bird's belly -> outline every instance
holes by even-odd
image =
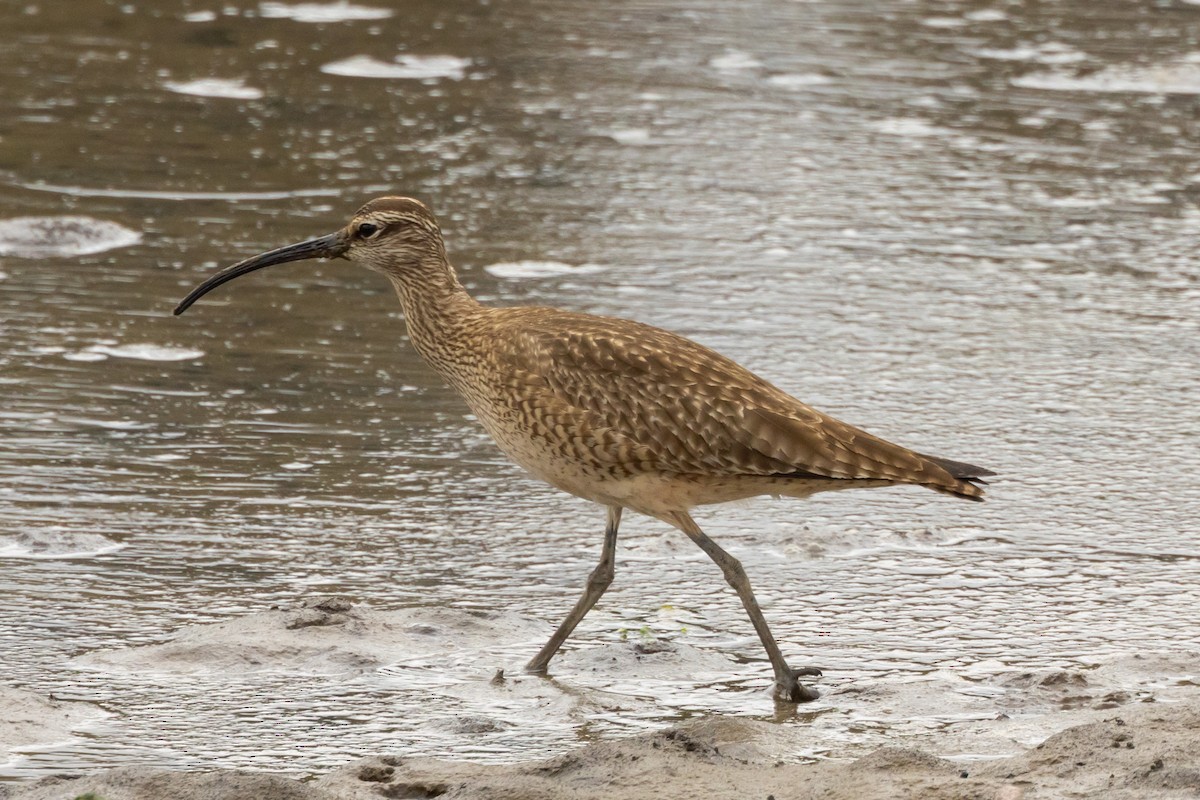
[[[618,499],[610,490],[616,480],[626,475],[622,465],[598,458],[586,440],[567,429],[550,430],[536,425],[504,403],[490,402],[463,393],[476,417],[498,446],[511,460],[531,474],[559,489],[588,500],[607,505],[618,504]]]
[[[504,454],[532,475],[564,491],[597,503],[612,504],[614,499],[605,488],[613,479],[612,472],[601,464],[579,458],[566,443],[535,435],[518,425],[484,412],[476,411],[476,416]]]
[[[560,437],[533,434],[522,424],[492,413],[490,408],[480,408],[475,414],[501,450],[513,461],[534,476],[561,490],[600,504],[619,506],[658,518],[702,505],[725,503],[762,495],[782,495],[802,497],[849,483],[845,481],[812,481],[745,475],[694,475],[641,471],[589,457],[570,436]]]

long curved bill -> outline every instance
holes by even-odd
[[[213,275],[190,292],[174,309],[174,315],[180,315],[204,295],[221,285],[238,277],[263,268],[284,263],[317,258],[334,258],[343,256],[349,246],[342,231],[272,250],[252,257],[237,263]]]

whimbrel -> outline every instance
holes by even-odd
[[[678,528],[713,559],[739,597],[772,663],[776,699],[793,702],[816,699],[818,692],[798,680],[819,670],[790,668],[764,619],[742,565],[703,532],[689,513],[694,507],[768,495],[804,498],[821,491],[912,484],[971,500],[982,500],[981,478],[994,473],[969,464],[923,455],[888,442],[813,409],[733,361],[689,339],[637,322],[540,307],[493,308],[478,303],[462,286],[448,260],[438,223],[425,205],[408,197],[382,197],[366,203],[340,231],[251,257],[217,273],[195,288],[174,310],[179,315],[211,289],[263,267],[308,259],[345,257],[387,277],[399,295],[411,341],[423,359],[457,391],[501,449],[528,472],[558,488],[607,507],[607,521],[600,562],[588,578],[583,595],[526,669],[539,673],[612,582],[618,526],[625,508],[653,517]]]

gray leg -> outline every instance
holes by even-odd
[[[623,508],[619,506],[609,506],[607,510],[607,521],[604,541],[600,562],[588,578],[584,593],[548,642],[528,664],[525,670],[536,673],[544,673],[551,659],[591,608],[592,608],[613,580],[617,534]]]
[[[775,695],[777,699],[792,702],[813,701],[820,696],[816,689],[802,684],[796,679],[798,674],[820,674],[815,670],[802,670],[798,672],[788,666],[760,610],[747,577],[739,561],[720,547],[706,535],[686,512],[675,512],[664,519],[677,527],[690,537],[721,569],[727,581],[737,593],[743,604],[772,664],[775,676]]]

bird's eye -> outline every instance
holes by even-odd
[[[378,234],[382,227],[374,223],[364,222],[357,227],[356,233],[359,238],[368,239]]]

